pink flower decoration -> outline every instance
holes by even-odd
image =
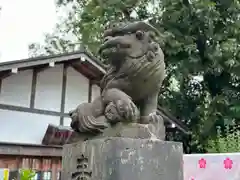
[[[224,168],[227,169],[232,169],[233,162],[230,158],[226,158],[224,161]]]
[[[199,167],[199,168],[204,169],[206,168],[206,164],[207,164],[205,159],[203,158],[202,158],[198,161]]]
[[[191,177],[190,180],[195,180],[194,177]]]

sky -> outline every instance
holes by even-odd
[[[33,42],[42,42],[44,38],[44,33],[52,32],[57,21],[57,17],[55,5],[54,0],[0,0],[0,5],[2,9],[0,13],[0,62],[15,60],[26,58],[28,58],[28,45]]]

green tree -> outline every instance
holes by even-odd
[[[217,135],[216,137],[209,140],[208,141],[207,151],[210,153],[229,153],[240,152],[240,129],[239,131],[240,126],[239,125],[229,126],[231,125],[226,125],[226,127],[223,131],[223,129],[219,127],[217,129]]]
[[[167,76],[162,89],[161,95],[159,98],[160,105],[171,111],[171,113],[188,125],[192,132],[192,136],[186,143],[193,152],[206,152],[208,144],[208,139],[215,136],[217,132],[217,126],[224,128],[224,124],[230,124],[234,121],[239,124],[240,114],[240,19],[240,2],[237,0],[169,0],[128,0],[124,1],[116,0],[59,0],[57,4],[60,8],[66,8],[70,9],[66,19],[58,25],[59,33],[47,37],[46,40],[50,40],[44,47],[46,53],[55,53],[60,51],[52,51],[46,52],[50,49],[58,42],[62,42],[62,47],[66,46],[65,50],[71,46],[75,47],[78,41],[82,43],[92,52],[96,55],[97,49],[101,39],[99,34],[105,29],[103,25],[115,20],[144,20],[148,19],[150,23],[157,27],[161,33],[159,41],[164,52],[167,66]],[[63,41],[66,33],[71,34],[74,40]],[[182,140],[185,138],[181,133],[177,133],[175,139]]]

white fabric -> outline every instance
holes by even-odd
[[[197,154],[185,155],[183,156],[184,174],[184,180],[240,180],[240,153],[224,153],[220,154]]]

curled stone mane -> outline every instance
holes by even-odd
[[[155,29],[148,28],[144,28],[144,31],[140,31],[142,27],[140,23],[139,28],[135,27],[136,28],[133,32],[136,36],[144,34],[146,40],[141,43],[144,43],[143,48],[141,52],[138,56],[131,55],[131,50],[130,54],[126,54],[126,56],[121,65],[117,67],[114,65],[110,64],[109,68],[106,75],[104,77],[101,82],[101,88],[103,89],[108,88],[108,83],[116,79],[121,79],[126,82],[131,81],[130,83],[139,83],[138,79],[143,79],[149,82],[151,77],[151,84],[156,84],[158,89],[161,85],[161,80],[163,75],[165,71],[164,56],[162,51],[156,39],[157,34]],[[121,26],[122,24],[124,31],[120,28],[118,29],[119,35],[121,37],[126,35],[126,38],[128,38],[129,31],[126,30],[128,24],[124,26],[122,22]],[[134,46],[134,40],[131,45]],[[117,31],[116,25],[115,27],[115,31]],[[129,28],[133,28],[131,25]]]

